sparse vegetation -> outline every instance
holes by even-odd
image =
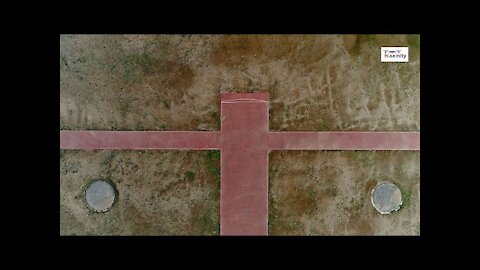
[[[219,214],[219,202],[218,197],[219,189],[214,189],[216,190],[211,190],[203,201],[194,203],[191,208],[191,224],[190,224],[193,229],[195,234],[202,235],[218,235],[220,231]]]
[[[283,111],[285,119],[288,120],[290,117],[290,111],[287,105],[286,107],[284,104],[283,109]]]
[[[219,184],[212,181],[213,177],[208,173],[206,163],[197,161],[204,161],[206,153],[198,151],[148,151],[143,150],[115,151],[98,150],[94,151],[68,151],[69,158],[63,158],[60,162],[60,190],[61,196],[60,205],[62,209],[60,220],[62,228],[62,235],[179,235],[219,235]],[[118,191],[116,204],[104,215],[105,219],[98,219],[99,215],[88,215],[89,209],[85,203],[85,188],[95,179],[102,179],[114,182]],[[85,228],[83,222],[91,222],[92,228]],[[74,208],[79,209],[79,212],[70,212]],[[215,160],[216,153],[212,153],[212,160]],[[76,200],[64,200],[70,197]],[[208,181],[203,180],[208,177]]]
[[[84,57],[81,57],[75,60],[73,60],[73,64],[77,64],[78,63],[82,64],[87,62],[87,57],[83,56]]]
[[[220,151],[216,150],[212,150],[210,151],[206,151],[205,154],[206,161],[207,165],[207,169],[209,173],[213,176],[216,181],[219,182],[220,180]]]
[[[188,181],[193,181],[195,178],[195,172],[189,171],[188,170],[185,174],[185,175],[184,179]]]
[[[420,35],[407,35],[407,39],[408,45],[414,48],[419,48],[420,46]]]
[[[309,187],[308,190],[308,194],[310,199],[315,200],[316,198],[317,191],[312,187]]]
[[[142,122],[138,122],[137,125],[136,130],[141,131],[147,130],[146,129],[143,123]]]
[[[368,168],[372,166],[374,162],[374,157],[372,151],[365,151],[359,150],[355,150],[353,151],[348,151],[349,155],[359,162],[360,162],[363,168]]]
[[[214,124],[217,130],[218,129],[219,129],[221,124],[220,121],[220,117],[215,109],[213,109],[210,111],[210,115],[214,120]]]
[[[252,93],[260,90],[260,88],[256,83],[255,85],[251,79],[248,79],[248,87],[246,88],[246,92],[248,93]]]
[[[200,220],[201,230],[201,235],[211,235],[216,233],[219,232],[219,221],[218,223],[219,217],[215,216],[215,212],[213,206],[210,205],[206,207],[206,210],[202,216]]]
[[[111,151],[107,156],[102,162],[102,165],[106,165],[110,164],[115,157],[116,157],[117,153],[116,151]]]
[[[140,54],[132,54],[128,55],[123,59],[124,73],[123,78],[126,83],[131,84],[137,82],[140,76],[147,73],[150,73],[153,69],[154,60],[150,56],[150,55],[146,53]]]
[[[67,174],[71,173],[74,174],[78,172],[79,163],[77,162],[68,162],[62,166],[63,170],[64,173]]]
[[[118,65],[115,63],[108,63],[106,64],[105,65],[105,66],[107,70],[110,75],[116,75],[118,71]]]
[[[358,214],[360,212],[364,205],[365,201],[365,197],[363,196],[362,196],[358,199],[353,201],[350,206],[349,209],[350,210],[352,214]]]
[[[68,62],[67,57],[66,55],[61,55],[60,58],[60,67],[64,66],[68,66]]]
[[[318,123],[316,127],[316,131],[329,131],[330,129],[330,128],[325,122],[322,122]]]
[[[327,194],[331,197],[336,197],[338,194],[338,189],[336,185],[333,185],[326,189]]]
[[[74,117],[65,112],[61,113],[62,128],[71,129],[86,129],[87,124],[93,129],[111,129],[113,120],[117,126],[116,130],[133,130],[138,121],[142,121],[149,130],[159,127],[150,121],[145,120],[147,115],[165,113],[180,100],[188,103],[175,108],[180,111],[167,120],[172,130],[194,130],[197,126],[190,119],[188,111],[193,110],[195,115],[199,115],[203,104],[215,104],[219,91],[270,91],[273,102],[289,104],[284,114],[283,105],[272,105],[270,126],[271,130],[293,130],[326,131],[333,128],[337,129],[360,130],[371,129],[379,122],[377,129],[396,129],[411,130],[414,124],[388,126],[388,121],[376,121],[382,112],[380,93],[380,83],[384,83],[387,90],[397,82],[376,77],[387,78],[378,72],[380,67],[385,68],[393,65],[376,65],[368,67],[373,50],[364,50],[369,42],[376,42],[380,45],[380,40],[391,40],[391,45],[398,41],[402,44],[412,46],[411,58],[420,51],[412,49],[419,46],[419,35],[361,35],[352,35],[348,44],[349,52],[354,46],[366,61],[357,65],[342,65],[320,71],[306,64],[322,59],[322,53],[312,53],[311,48],[322,48],[325,41],[325,53],[331,55],[332,61],[351,61],[350,56],[341,54],[333,55],[328,44],[330,39],[342,39],[344,35],[332,36],[325,40],[321,37],[309,36],[270,36],[254,35],[242,36],[230,35],[216,39],[206,35],[200,38],[193,35],[178,43],[180,36],[155,35],[141,36],[137,42],[129,36],[96,37],[71,35],[62,37],[60,54],[62,103],[64,107],[74,107]],[[359,114],[363,96],[357,98],[362,91],[352,90],[362,88],[359,82],[365,77],[355,75],[366,68],[370,70],[367,77],[372,79],[368,116],[357,123],[351,120]],[[338,113],[333,116],[327,106],[328,96],[320,88],[323,84],[312,78],[324,78],[326,72],[330,72],[332,95]],[[275,70],[294,70],[305,65],[305,78],[311,78],[311,82],[287,77],[277,77]],[[405,77],[401,74],[401,84],[390,92],[412,92],[416,78]],[[81,113],[78,104],[83,95],[90,96],[95,90],[95,97],[89,101],[89,121],[84,122],[85,108]],[[202,68],[210,69],[215,86],[203,79],[191,81],[193,77],[200,76]],[[185,88],[205,89],[206,95],[192,95],[195,99],[180,99],[186,95]],[[132,102],[129,97],[115,106],[121,96],[120,92],[128,93],[132,96],[138,96],[140,102]],[[413,119],[412,122],[419,122],[418,117],[396,111],[392,117],[398,114],[401,119]],[[209,51],[209,46],[218,47],[218,53],[210,59],[203,53]],[[304,114],[305,119],[294,118],[302,115],[299,106],[312,108],[311,114]],[[401,95],[394,98],[399,108],[409,101]],[[417,66],[405,65],[404,70],[409,73],[420,72]],[[219,62],[226,70],[218,73],[218,65],[209,66],[216,58],[220,58]],[[350,99],[351,113],[344,113],[346,99]],[[240,74],[234,79],[237,69],[243,69],[248,76]],[[199,116],[197,120],[203,123],[208,121],[213,125],[212,119],[203,119]],[[310,94],[318,103],[308,104]],[[68,93],[76,93],[76,98],[67,97]],[[275,63],[280,59],[288,60],[284,63]],[[253,76],[251,68],[260,72]],[[296,50],[298,44],[303,44],[300,51]],[[174,44],[185,44],[181,46],[171,46]],[[390,100],[387,92],[386,103]],[[284,117],[293,119],[286,122]],[[349,84],[339,84],[340,80]],[[154,95],[162,96],[164,101]],[[74,89],[86,89],[81,92]],[[76,115],[83,115],[80,120]],[[187,48],[189,43],[193,48]]]
[[[375,35],[370,34],[366,34],[364,35],[359,35],[362,42],[373,43],[377,42],[376,41],[376,39]]]
[[[420,35],[408,35],[406,39],[409,47],[410,48],[409,51],[411,61],[414,61],[418,59],[419,58],[420,50]]]
[[[161,100],[163,101],[161,101],[164,106],[166,109],[170,109],[170,103],[164,99]]]
[[[166,58],[167,54],[168,46],[167,42],[164,40],[162,40],[158,37],[156,37],[152,40],[148,41],[145,45],[144,49],[145,53],[156,56],[155,57],[155,59],[162,59]]]
[[[278,208],[277,204],[275,200],[271,194],[269,194],[269,202],[268,235],[290,235],[301,234],[302,228],[302,224],[285,216]]]
[[[405,190],[401,189],[402,199],[402,203],[403,201],[401,208],[405,208],[409,206],[412,192],[410,191],[412,190]]]
[[[419,173],[411,173],[412,158],[419,162],[417,153],[409,151],[323,151],[319,152],[309,151],[275,151],[270,154],[270,172],[277,168],[282,168],[282,173],[274,176],[270,173],[269,191],[269,233],[275,235],[306,235],[310,234],[331,235],[371,235],[386,227],[375,223],[375,219],[383,217],[375,211],[370,201],[371,191],[376,185],[378,181],[391,180],[401,187],[404,204],[401,208],[410,207],[409,211],[400,211],[396,214],[392,215],[388,224],[402,224],[400,228],[395,229],[387,228],[390,232],[396,231],[400,234],[417,234],[419,224],[418,213],[418,206],[412,207],[413,194],[417,193],[415,184],[419,181]],[[316,178],[311,176],[311,167],[315,168],[314,174]],[[365,169],[363,164],[368,164]]]

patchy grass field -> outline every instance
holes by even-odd
[[[418,35],[104,35],[61,35],[60,43],[60,129],[135,130],[219,130],[219,91],[238,92],[268,91],[271,96],[270,129],[278,130],[419,130],[420,39]],[[380,63],[380,46],[410,46],[410,63]]]
[[[60,235],[219,235],[219,179],[215,173],[219,168],[219,160],[216,155],[206,151],[92,151],[69,150],[61,152],[60,165]],[[118,190],[117,200],[108,212],[99,214],[89,210],[85,200],[84,192],[89,183],[97,179],[109,180]]]
[[[219,91],[236,92],[266,91],[270,93],[270,129],[278,131],[326,131],[333,130],[420,131],[420,37],[416,35],[60,35],[60,130],[220,130]],[[145,151],[60,151],[60,212],[61,234],[130,234],[153,235],[218,234],[218,210],[219,152]],[[362,196],[370,170],[390,172],[393,160],[398,159],[397,168],[417,161],[418,152],[384,154],[353,152],[273,152],[270,157],[270,169],[287,172],[295,167],[306,180],[304,187],[294,174],[288,184],[282,174],[271,171],[270,179],[271,189],[270,200],[273,218],[270,230],[271,234],[418,234],[418,205],[418,188],[405,189],[406,209],[388,217],[376,217],[364,201],[362,206],[353,206]],[[88,182],[97,178],[109,178],[119,190],[118,201],[110,211],[102,215],[89,212],[81,196]],[[410,46],[410,63],[380,63],[380,46]],[[348,207],[360,208],[359,212],[339,211],[336,218],[332,209],[343,199]],[[332,164],[327,169],[313,159]],[[386,160],[380,161],[372,156],[385,155]],[[415,181],[400,175],[399,181]],[[342,179],[339,175],[349,175],[350,180]],[[341,173],[344,166],[353,170]],[[296,211],[288,218],[287,211]],[[319,201],[330,202],[328,207]]]
[[[273,151],[270,155],[269,204],[269,234],[274,235],[420,235],[420,153],[413,151]],[[385,181],[392,181],[401,189],[404,203],[399,211],[386,215],[379,214],[372,205],[370,197],[372,189],[378,184]]]

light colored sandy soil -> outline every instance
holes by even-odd
[[[270,126],[272,130],[419,130],[419,82],[420,78],[419,37],[399,35],[371,36],[313,35],[208,35],[136,36],[62,35],[60,39],[60,109],[61,129],[170,130],[207,130],[218,129],[219,104],[219,91],[241,92],[268,91],[272,97]],[[380,46],[410,46],[410,63],[380,63]]]
[[[269,218],[269,234],[274,235],[420,235],[420,153],[415,151],[275,151],[270,153]],[[404,203],[399,211],[386,215],[379,214],[374,208],[370,199],[372,189],[378,184],[387,181],[392,181],[401,189]]]
[[[69,150],[61,152],[60,165],[60,235],[219,235],[219,176],[211,173],[208,169],[217,165],[218,159],[210,157],[206,151],[98,151]],[[88,209],[84,194],[86,188],[93,180],[104,179],[113,183],[119,193],[111,209],[105,213],[96,213]]]
[[[314,131],[335,130],[394,130],[419,131],[420,39],[417,35],[176,35],[60,35],[60,130],[219,130],[219,91],[238,92],[268,91],[271,97],[270,110],[270,130],[310,130]],[[193,199],[204,212],[211,202],[194,197],[218,192],[215,186],[191,187],[195,192],[186,194],[181,185],[160,198],[142,181],[142,173],[150,183],[161,186],[168,182],[183,181],[177,170],[194,166],[196,171],[209,170],[192,163],[197,154],[188,154],[173,151],[144,155],[134,177],[119,176],[111,180],[119,187],[120,197],[135,193],[138,198],[131,202],[119,201],[105,219],[98,215],[89,215],[79,196],[88,181],[108,169],[100,163],[106,158],[107,152],[67,151],[61,161],[61,168],[76,167],[77,173],[61,173],[61,233],[66,234],[179,234],[200,233],[200,229],[187,226],[190,220],[188,203]],[[380,46],[410,46],[410,63],[380,63]],[[385,224],[372,227],[372,233],[416,232],[407,221],[395,232],[386,218]],[[115,156],[123,158],[116,168],[139,159],[136,153],[126,151]],[[310,224],[305,233],[330,233],[319,228],[320,221],[303,219],[303,223]],[[285,151],[286,158],[301,167],[302,159],[307,163],[309,157]],[[351,167],[351,160],[337,158],[336,153],[332,157],[342,168],[342,162]],[[342,222],[327,215],[324,219],[333,224]],[[400,161],[408,163],[416,160],[414,156],[407,156]],[[138,216],[142,222],[124,221],[131,216]],[[145,164],[157,164],[159,159],[163,160],[158,169]],[[323,170],[315,168],[316,177],[322,177]],[[378,170],[386,170],[390,165],[381,163]],[[271,196],[285,196],[277,193],[281,191],[274,188]],[[420,217],[413,215],[411,223],[416,224]],[[298,161],[288,158],[290,154],[297,155]],[[128,188],[117,181],[129,182]],[[155,174],[154,170],[162,170],[162,174]],[[276,233],[283,234],[280,226]],[[272,153],[271,162],[276,160]],[[186,196],[176,195],[177,191]],[[283,233],[291,233],[287,228]]]

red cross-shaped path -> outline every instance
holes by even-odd
[[[212,132],[200,131],[60,131],[60,149],[153,149],[198,150],[221,149],[220,235],[268,235],[268,155],[270,150],[420,150],[420,132],[269,132],[269,93],[260,92],[256,93],[221,93],[221,130]]]

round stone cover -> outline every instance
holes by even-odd
[[[112,205],[115,199],[115,192],[111,184],[105,181],[101,180],[96,180],[90,184],[86,191],[86,201],[90,208],[97,212],[106,212]]]
[[[402,204],[402,198],[400,189],[394,184],[390,182],[385,182],[376,186],[372,191],[371,197],[372,203],[376,210],[382,214],[388,214],[394,211],[399,210]]]

